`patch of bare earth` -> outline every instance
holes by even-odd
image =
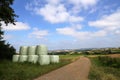
[[[79,57],[81,58],[76,61],[63,67],[49,73],[39,77],[33,80],[88,80],[88,76],[90,68],[91,63],[89,59],[85,57]]]
[[[111,55],[107,55],[114,58],[120,58],[120,54],[109,54]]]

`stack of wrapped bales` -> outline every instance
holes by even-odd
[[[38,57],[38,55],[36,55],[36,46],[29,46],[28,49],[28,62],[35,63],[37,63]]]
[[[59,56],[57,55],[50,55],[50,62],[53,63],[59,63]]]
[[[38,59],[38,63],[41,65],[45,65],[50,64],[50,58],[47,51],[48,51],[47,47],[44,45],[38,45],[36,49],[36,54],[40,57]]]
[[[46,46],[44,45],[37,45],[36,52],[37,55],[48,55],[48,51],[47,53],[48,50]]]
[[[19,60],[19,55],[13,55],[13,60],[11,61],[15,62],[18,62]]]
[[[21,46],[19,52],[20,54],[19,58],[19,62],[26,62],[27,60],[27,56],[28,58],[27,53],[27,51],[28,47],[26,46]]]
[[[21,46],[19,51],[20,55],[13,55],[13,62],[23,62],[27,61],[27,48],[29,47],[25,46]]]
[[[17,55],[13,55],[13,62],[25,62],[28,61],[26,62],[37,63],[37,62],[41,65],[47,65],[51,63],[59,63],[59,56],[57,55],[48,55],[48,50],[46,46],[44,45],[38,45],[36,46],[28,46],[30,47],[26,46],[21,46],[19,52],[21,54]]]

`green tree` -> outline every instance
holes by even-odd
[[[2,21],[3,22],[7,25],[9,23],[15,24],[16,20],[15,22],[15,17],[18,17],[15,13],[11,6],[12,5],[14,0],[0,0],[0,25]]]
[[[15,13],[11,6],[12,5],[14,0],[0,0],[0,60],[5,59],[11,59],[13,54],[15,54],[15,50],[13,46],[11,46],[8,42],[7,44],[5,40],[3,40],[4,31],[2,31],[2,27],[1,27],[3,22],[4,23],[7,25],[8,25],[8,23],[14,24],[14,26],[16,21],[15,18],[18,17]]]

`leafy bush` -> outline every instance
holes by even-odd
[[[120,58],[114,58],[106,56],[107,57],[98,57],[99,62],[103,65],[106,66],[117,68],[120,68]]]
[[[10,46],[10,44],[3,44],[3,42],[0,42],[0,60],[6,59],[11,60],[13,55],[14,53],[15,55],[15,50],[13,46]]]
[[[1,40],[4,38],[2,37],[4,33],[3,34],[3,30],[2,32],[0,27],[0,60],[6,59],[11,60],[12,59],[12,55],[15,54],[16,51],[13,46],[11,46],[8,42],[6,45],[5,40]]]
[[[120,68],[116,68],[108,66],[109,65],[103,65],[103,61],[101,60],[106,60],[104,59],[109,60],[108,58],[102,57],[93,57],[95,58],[90,58],[92,64],[89,74],[89,79],[92,80],[119,80],[120,78]],[[106,64],[106,62],[104,63]]]

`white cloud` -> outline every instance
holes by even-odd
[[[75,29],[68,27],[64,27],[66,28],[57,28],[56,31],[61,34],[65,35],[69,35],[73,36],[76,32]]]
[[[3,36],[5,40],[9,40],[9,39],[13,38],[13,35],[8,34],[6,35],[7,34],[3,35]]]
[[[98,0],[69,0],[70,3],[76,5],[81,5],[86,8],[86,7],[91,6],[96,4]]]
[[[30,27],[27,23],[19,22],[14,23],[17,25],[10,24],[9,23],[7,27],[6,24],[2,23],[2,28],[5,30],[9,31],[22,30],[26,30],[30,29]]]
[[[70,26],[62,28],[57,28],[56,31],[61,34],[74,36],[75,33],[76,35],[76,30],[78,30],[82,29],[82,25],[78,24],[74,25],[76,24],[72,24],[72,26]]]
[[[44,19],[52,23],[66,22],[68,20],[69,14],[67,12],[65,7],[63,6],[65,5],[59,5],[57,6],[48,4],[46,5],[44,6],[46,7],[41,8],[36,11],[37,13],[38,14],[44,16]]]
[[[97,28],[99,30],[97,31],[93,31],[95,32],[89,31],[84,31],[83,32],[82,27],[79,29],[73,27],[73,26],[61,28],[57,28],[56,30],[59,34],[68,35],[66,36],[71,36],[78,39],[91,39],[96,37],[97,38],[104,37],[108,37],[106,36],[113,34],[111,35],[116,34],[118,34],[116,35],[120,34],[120,21],[119,23],[120,19],[120,10],[117,10],[117,11],[109,15],[106,15],[102,16],[100,20],[92,21],[88,23],[89,25]],[[78,25],[73,25],[76,26]]]
[[[94,37],[103,37],[107,35],[107,32],[104,30],[101,30],[91,33],[91,36]]]
[[[69,21],[72,22],[79,22],[84,20],[84,18],[79,16],[69,16]]]
[[[98,37],[102,37],[107,36],[107,32],[103,30],[95,31],[97,32],[86,31],[82,31],[82,26],[77,24],[77,25],[72,26],[68,27],[61,28],[57,28],[56,31],[60,34],[68,36],[71,36],[78,39],[88,39]]]
[[[74,14],[78,14],[84,10],[88,9],[96,5],[99,0],[68,0],[68,3],[73,5],[73,6],[70,11],[70,12]]]
[[[116,34],[120,35],[120,30],[116,30],[115,33]]]
[[[29,34],[29,37],[32,38],[36,38],[40,39],[43,38],[48,35],[48,31],[46,30],[39,30],[38,28],[34,28],[32,33]]]
[[[72,24],[72,26],[71,27],[78,30],[82,29],[83,26],[79,24]]]
[[[42,6],[39,5],[43,5],[41,4],[36,4],[37,2],[36,2],[37,0],[32,1],[34,2],[28,3],[27,4],[25,7],[26,9],[31,11],[38,15],[43,16],[44,20],[45,20],[51,23],[62,23],[67,22],[71,23],[83,21],[85,19],[81,16],[80,16],[78,12],[80,12],[83,7],[85,8],[83,9],[88,8],[95,5],[96,4],[98,0],[70,0],[66,1],[62,0],[45,0],[46,4],[43,4],[44,5]],[[70,5],[70,4],[74,5],[70,7],[72,8],[67,9],[69,8],[66,6]],[[38,3],[39,3],[39,0],[38,1]],[[78,14],[73,14],[76,13]]]
[[[120,10],[117,10],[117,11],[109,15],[105,15],[99,20],[94,21],[90,21],[89,24],[90,26],[94,27],[105,30],[111,32],[109,31],[113,31],[120,30],[120,21],[119,23],[120,19]]]
[[[46,1],[50,4],[56,5],[60,3],[62,1],[60,0],[48,0]]]
[[[45,7],[37,9],[36,12],[38,15],[42,15],[44,18],[46,20],[52,23],[56,23],[69,22],[78,22],[83,21],[83,18],[79,16],[75,16],[70,14],[67,10],[63,4],[54,5],[48,4],[46,4]]]

